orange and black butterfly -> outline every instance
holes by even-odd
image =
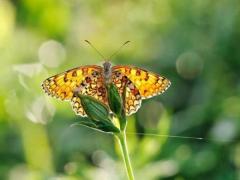
[[[47,79],[43,82],[42,86],[44,90],[47,94],[65,101],[70,101],[74,111],[77,115],[86,116],[86,114],[83,109],[79,97],[75,95],[75,92],[85,95],[91,96],[108,105],[107,98],[107,94],[105,85],[111,82],[115,84],[118,90],[121,95],[126,86],[126,92],[125,107],[126,115],[130,115],[134,113],[138,110],[141,105],[142,99],[146,99],[160,94],[167,90],[171,83],[167,78],[140,68],[131,66],[124,66],[118,65],[113,67],[110,62],[107,61],[103,63],[103,68],[102,66],[92,65],[84,66],[75,68],[53,76]]]

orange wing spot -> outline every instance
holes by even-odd
[[[136,76],[140,76],[141,74],[141,72],[138,68],[136,71]]]

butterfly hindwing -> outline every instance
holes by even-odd
[[[107,104],[107,94],[106,89],[104,84],[104,80],[102,74],[98,74],[96,75],[92,75],[85,77],[85,78],[80,85],[76,88],[72,99],[71,100],[71,104],[74,111],[77,115],[86,116],[86,113],[85,113],[81,104],[80,98],[78,97],[76,93],[83,95],[87,95],[93,97],[98,100],[105,104]]]
[[[123,95],[124,89],[125,91],[125,112],[127,116],[129,116],[134,113],[140,108],[141,104],[141,96],[139,91],[136,87],[132,82],[131,80],[127,78],[128,77],[119,72],[113,72],[112,75],[112,81],[116,86],[118,88],[119,94]]]
[[[142,98],[143,99],[149,98],[156,95],[163,93],[166,89],[167,90],[171,83],[170,82],[167,78],[164,77],[146,70],[135,67],[129,66],[114,66],[113,68],[113,72],[119,72],[123,74],[129,78],[139,91]]]

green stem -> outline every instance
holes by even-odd
[[[128,179],[130,180],[134,180],[134,176],[130,160],[128,151],[127,146],[127,144],[125,131],[126,130],[122,131],[117,135],[119,142],[121,148],[124,161],[126,169],[128,175]]]

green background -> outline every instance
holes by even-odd
[[[72,125],[80,118],[75,115],[68,102],[62,102],[45,95],[40,86],[43,80],[50,76],[74,67],[91,64],[100,64],[103,60],[83,41],[88,38],[107,58],[124,42],[130,39],[131,43],[123,48],[121,52],[111,59],[113,64],[128,64],[147,69],[160,74],[171,80],[172,85],[164,94],[144,101],[140,110],[134,115],[128,118],[128,142],[135,175],[138,180],[166,179],[181,180],[190,179],[228,180],[240,178],[240,145],[239,141],[240,131],[240,52],[239,48],[240,36],[240,5],[238,0],[153,0],[149,1],[105,0],[101,1],[95,0],[84,1],[76,0],[0,0],[0,137],[0,179],[64,179],[92,179],[115,180],[126,179],[125,171],[120,152],[111,135],[103,134],[84,127]],[[162,135],[168,135],[202,137],[204,140],[145,135],[136,133],[152,133]]]

